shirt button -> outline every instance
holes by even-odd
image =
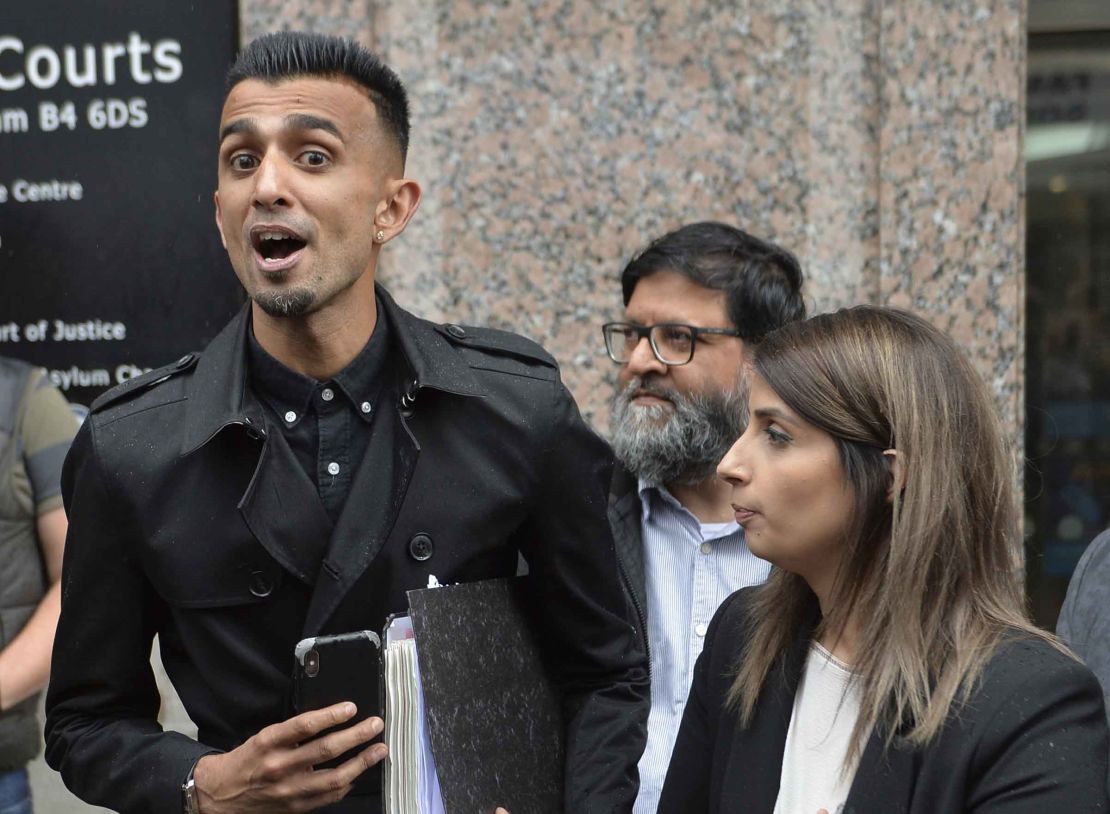
[[[361,411],[365,414],[369,414],[372,409],[372,405],[367,401],[363,401],[360,406]]]
[[[287,423],[293,423],[297,420],[297,415],[294,411],[290,410],[285,413],[284,418]]]
[[[712,551],[712,545],[708,542],[703,542],[700,546],[700,552],[703,554],[710,554]]]
[[[707,631],[707,625],[703,623],[696,624],[695,630],[696,634],[700,637],[704,637]]]
[[[321,391],[321,397],[324,401],[329,402],[334,399],[334,392],[330,388],[326,388]]]
[[[340,471],[340,467],[338,463],[334,462],[330,462],[327,466],[327,472],[333,476],[338,475]]]

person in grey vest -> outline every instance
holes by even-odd
[[[655,811],[706,627],[720,603],[736,589],[764,582],[771,566],[750,553],[729,504],[729,487],[715,476],[716,465],[743,430],[745,422],[744,352],[771,330],[805,315],[800,264],[790,252],[727,224],[704,222],[686,225],[654,241],[628,263],[621,276],[625,310],[622,322],[606,324],[603,329],[608,354],[619,366],[611,416],[611,440],[618,463],[610,495],[609,514],[623,578],[649,650],[651,699],[647,747],[639,762],[640,790],[633,811],[644,814]]]
[[[78,425],[65,399],[46,377],[45,371],[18,360],[0,357],[0,811],[4,814],[29,814],[33,812],[26,767],[42,747],[36,714],[38,693],[45,685],[49,674],[51,650],[60,607],[60,574],[67,524],[60,491],[62,464]]]

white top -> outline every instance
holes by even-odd
[[[811,646],[797,692],[784,750],[779,793],[773,814],[816,814],[821,809],[837,814],[843,809],[856,769],[855,763],[843,771],[852,731],[859,715],[859,687],[851,683],[852,671],[815,641]]]

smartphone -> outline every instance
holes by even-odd
[[[297,714],[323,708],[339,702],[353,702],[357,707],[357,714],[350,721],[322,732],[320,736],[358,723],[380,713],[379,685],[381,641],[376,632],[364,630],[345,634],[321,636],[303,639],[296,645],[293,702]],[[380,793],[379,772],[371,770],[363,773],[355,782],[352,794]],[[365,749],[369,743],[365,743],[336,758],[314,768],[321,769],[339,765]]]

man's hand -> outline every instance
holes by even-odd
[[[375,744],[336,768],[314,771],[313,766],[332,759],[378,735],[383,729],[382,719],[374,717],[353,726],[313,740],[322,731],[350,720],[357,713],[354,703],[341,703],[322,709],[304,713],[264,729],[231,752],[204,756],[196,764],[194,779],[201,814],[268,814],[272,812],[306,812],[345,798],[357,776],[386,757],[387,750],[384,744]]]

